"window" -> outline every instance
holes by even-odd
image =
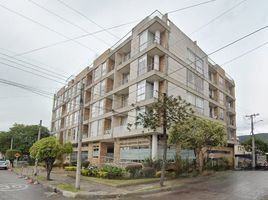
[[[93,145],[93,150],[92,154],[93,158],[98,158],[99,156],[99,145]]]
[[[79,112],[80,111],[74,113],[74,115],[73,124],[77,124],[78,122]]]
[[[224,87],[224,80],[220,75],[219,77],[219,85],[223,87]]]
[[[148,31],[147,30],[145,31],[144,32],[140,34],[139,43],[140,51],[141,51],[147,48],[148,36]]]
[[[93,97],[91,98],[95,99],[99,98],[100,94],[100,83],[96,84],[93,88]]]
[[[224,111],[221,107],[219,110],[219,118],[222,120],[224,120]]]
[[[221,92],[219,92],[219,101],[221,105],[224,105],[224,94]]]
[[[140,82],[137,84],[137,100],[138,102],[144,100],[145,100],[145,92],[146,82],[145,80]]]
[[[122,84],[128,83],[129,77],[129,73],[124,73],[122,79]]]
[[[91,123],[91,136],[97,136],[98,128],[98,121],[95,121]]]
[[[105,82],[104,79],[101,83],[100,81],[100,96],[104,95],[105,93]]]
[[[105,61],[102,65],[101,70],[101,76],[104,76],[107,72],[107,65]]]
[[[187,76],[187,85],[193,89],[197,91],[202,93],[204,89],[204,85],[203,80],[202,78],[196,75],[192,72],[189,70],[188,69]]]
[[[143,74],[147,72],[147,55],[145,55],[139,59],[138,64],[138,76]]]
[[[204,73],[203,69],[204,71],[204,64],[202,59],[195,54],[189,49],[188,50],[188,58],[190,62],[191,67],[192,67],[198,71],[198,72],[202,74]]]
[[[91,136],[95,136],[102,135],[103,133],[103,120],[98,120],[91,123]]]
[[[101,100],[97,103],[99,103],[98,107],[99,105],[98,110],[99,110],[98,115],[100,115],[104,114],[104,99]]]
[[[94,81],[98,80],[101,76],[101,66],[98,66],[94,71]]]
[[[188,102],[194,106],[196,108],[195,111],[200,114],[203,114],[204,110],[204,100],[201,98],[191,93],[187,93]]]

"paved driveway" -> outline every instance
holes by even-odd
[[[199,181],[188,184],[178,190],[170,192],[164,192],[155,194],[147,195],[132,199],[140,199],[138,200],[146,199],[163,200],[161,199],[176,200],[206,200],[210,199],[221,200],[268,200],[268,171],[230,171],[226,172],[218,173],[210,177],[203,178]]]

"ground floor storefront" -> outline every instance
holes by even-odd
[[[83,143],[82,148],[82,160],[88,160],[92,164],[97,165],[105,163],[118,162],[140,162],[146,159],[161,159],[163,156],[163,140],[161,135],[153,134],[144,136],[123,138],[116,138],[109,140],[104,140],[100,141]],[[225,157],[230,160],[231,164],[233,165],[234,154],[232,145],[229,147],[217,147],[207,150],[209,158],[213,159],[217,159]],[[181,149],[173,145],[168,145],[167,156],[167,160],[174,160],[177,153],[183,159],[191,160],[195,159],[195,155],[193,150]],[[77,158],[77,149],[78,148],[74,147],[74,151],[68,159],[71,161],[75,161]]]

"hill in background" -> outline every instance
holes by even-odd
[[[254,137],[257,137],[267,142],[268,142],[268,133],[259,133],[254,135],[256,136]],[[245,141],[251,137],[251,135],[240,135],[242,136],[238,136],[240,143],[244,142]]]

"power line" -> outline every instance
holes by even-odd
[[[40,74],[35,73],[21,68],[13,65],[7,64],[9,63],[0,62],[0,64],[4,65],[4,66],[17,69],[24,72],[32,74],[36,76],[42,77],[42,78],[50,80],[61,84],[65,84],[65,82],[61,82],[57,80],[44,76]]]
[[[210,3],[217,1],[218,0],[209,0],[211,1],[207,1],[192,5],[178,9],[167,12],[168,14],[173,13],[180,11],[187,10],[187,9],[196,7],[202,5]]]
[[[74,23],[69,20],[68,20],[52,11],[45,7],[39,4],[32,0],[27,0],[31,3],[42,9],[51,14],[54,16],[58,17],[58,18],[67,23],[70,24],[75,27],[79,29],[88,34],[90,33],[84,28]],[[93,34],[92,36],[91,34],[91,36],[104,43],[108,46],[110,46],[110,44],[103,40],[104,39],[99,38]]]
[[[1,4],[0,3],[0,7],[1,7],[6,10],[7,10],[12,13],[17,15],[20,16],[20,17],[32,22],[33,23],[34,23],[52,32],[65,38],[65,39],[69,39],[73,42],[89,50],[95,52],[93,53],[97,53],[96,51],[85,45],[75,40],[73,40],[69,37],[49,27],[33,19],[22,14],[7,7]]]
[[[255,51],[260,48],[268,44],[268,42],[266,42],[252,49],[250,49],[250,50],[245,52],[245,53],[238,55],[238,56],[227,61],[220,65],[226,65],[244,56],[250,53]]]
[[[60,0],[56,0],[63,5],[71,10],[84,18],[97,26],[101,29],[104,30],[105,28],[94,21],[81,12],[75,9],[69,5],[64,2]],[[109,31],[107,30],[104,31],[116,38],[118,39],[120,38]]]
[[[6,58],[0,57],[0,59],[5,60],[12,63],[19,65],[25,68],[33,70],[46,75],[59,79],[65,81],[65,79],[61,77],[51,74],[48,73],[44,71],[39,70],[35,68],[27,66],[17,62],[11,60]]]

